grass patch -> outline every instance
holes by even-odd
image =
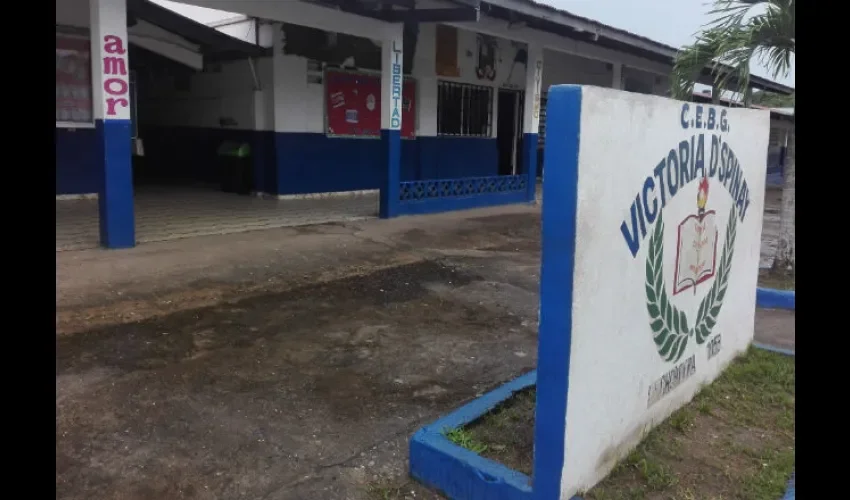
[[[667,420],[648,433],[636,448],[614,468],[607,478],[583,496],[588,500],[675,500],[706,499],[775,500],[781,497],[794,465],[795,429],[795,364],[793,358],[751,348],[748,353],[735,360],[716,381],[699,392],[690,403],[671,415]],[[521,392],[480,420],[462,429],[451,429],[445,433],[453,442],[529,475],[532,471],[535,391],[530,389]]]
[[[773,271],[765,269],[759,271],[759,275],[758,286],[765,288],[769,288],[783,290],[795,290],[795,273],[774,273]]]
[[[454,443],[530,476],[533,457],[533,427],[535,404],[535,390],[530,388],[515,393],[513,397],[500,405],[482,419],[464,428],[447,430],[444,434]]]

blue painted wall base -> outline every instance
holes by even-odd
[[[101,177],[101,188],[99,192],[99,225],[101,246],[113,249],[135,247],[135,229],[131,148],[130,120],[96,120],[96,132],[98,148]]]
[[[522,171],[527,177],[527,197],[528,201],[532,202],[536,200],[536,182],[538,170],[538,133],[527,133],[523,135],[522,144]]]
[[[384,160],[382,165],[383,169],[382,182],[380,185],[379,214],[380,218],[390,218],[398,215],[401,161],[401,147],[400,130],[381,130],[381,139],[382,155],[379,156]]]

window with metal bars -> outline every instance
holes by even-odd
[[[493,88],[482,86],[443,81],[438,81],[437,130],[437,135],[448,136],[491,137],[493,106]]]

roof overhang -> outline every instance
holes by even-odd
[[[265,52],[264,48],[240,40],[147,0],[127,0],[128,17],[143,20],[153,25],[175,34],[196,45],[206,62],[262,56]]]
[[[531,28],[587,42],[591,42],[601,46],[672,66],[678,52],[676,48],[627,31],[612,27],[533,0],[486,0],[481,3],[481,11],[486,14],[512,22],[522,22]],[[750,87],[787,95],[793,93],[794,89],[762,77],[750,76]],[[713,74],[711,68],[706,68],[703,72],[703,78],[700,83],[713,81]],[[731,78],[729,84],[733,86],[738,83]]]

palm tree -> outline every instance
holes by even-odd
[[[727,89],[735,91],[744,98],[744,103],[749,105],[750,64],[754,59],[768,68],[774,79],[788,75],[795,52],[795,0],[715,0],[713,9],[709,14],[716,18],[702,29],[694,44],[683,48],[677,56],[672,75],[672,95],[678,99],[691,100],[693,96],[694,84],[707,66],[712,70],[714,90]],[[773,264],[773,271],[787,273],[795,271],[795,133],[793,122],[787,144],[780,216],[780,230],[776,253]]]

